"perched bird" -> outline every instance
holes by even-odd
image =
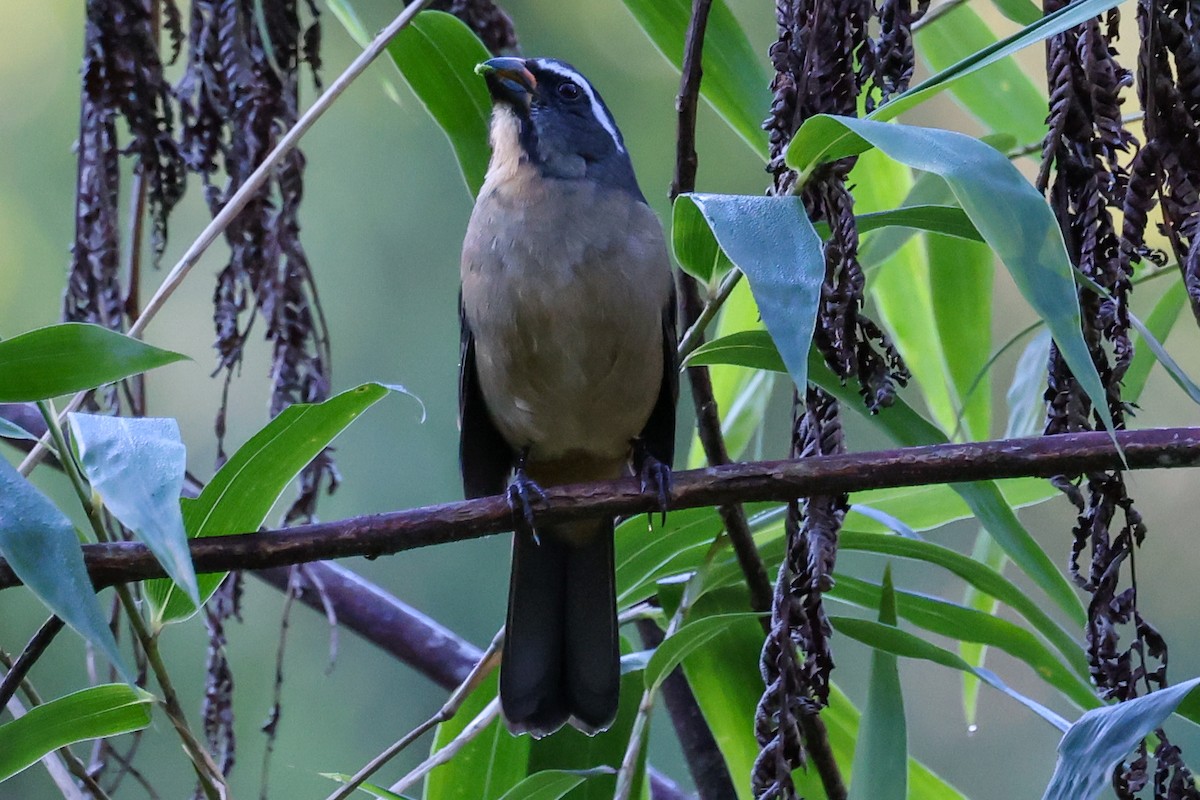
[[[495,58],[478,65],[494,101],[490,133],[493,154],[465,236],[461,265],[460,465],[467,498],[507,492],[516,524],[499,694],[509,729],[544,737],[568,722],[590,735],[608,728],[617,714],[619,687],[619,646],[615,604],[613,518],[534,528],[531,504],[543,486],[622,477],[636,469],[645,488],[655,488],[665,509],[673,451],[677,389],[675,300],[670,265],[659,221],[640,192],[622,137],[598,92],[572,66],[554,59]]]

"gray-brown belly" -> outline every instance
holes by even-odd
[[[646,423],[662,383],[662,310],[619,275],[609,275],[609,281],[594,275],[557,287],[529,287],[519,280],[496,286],[485,296],[470,297],[468,287],[464,285],[464,301],[476,340],[476,366],[487,407],[500,432],[514,448],[530,447],[530,461],[550,461],[577,453],[603,458],[623,458]]]

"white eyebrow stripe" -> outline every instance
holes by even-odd
[[[565,67],[558,63],[542,59],[537,59],[533,62],[544,69],[574,82],[585,92],[590,102],[593,114],[602,127],[610,134],[618,151],[624,153],[625,149],[611,115],[599,100],[589,82],[579,73]]]

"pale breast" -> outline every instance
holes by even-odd
[[[563,183],[550,193],[539,180],[509,181],[502,188],[485,186],[469,225],[462,261],[464,311],[476,342],[476,365],[485,402],[502,436],[516,448],[530,447],[530,460],[545,461],[578,452],[605,458],[622,458],[644,426],[661,387],[663,364],[663,315],[670,293],[669,263],[658,220],[646,205],[616,191]]]

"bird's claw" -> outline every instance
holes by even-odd
[[[639,469],[640,487],[643,493],[654,490],[656,494],[661,515],[661,524],[665,525],[672,484],[672,471],[668,465],[651,455],[645,453]]]
[[[537,535],[534,529],[534,514],[532,504],[534,497],[543,502],[547,499],[545,492],[537,483],[527,476],[523,469],[517,469],[512,480],[506,491],[507,502],[515,521],[519,524],[523,521],[525,526],[533,535],[536,542]]]

